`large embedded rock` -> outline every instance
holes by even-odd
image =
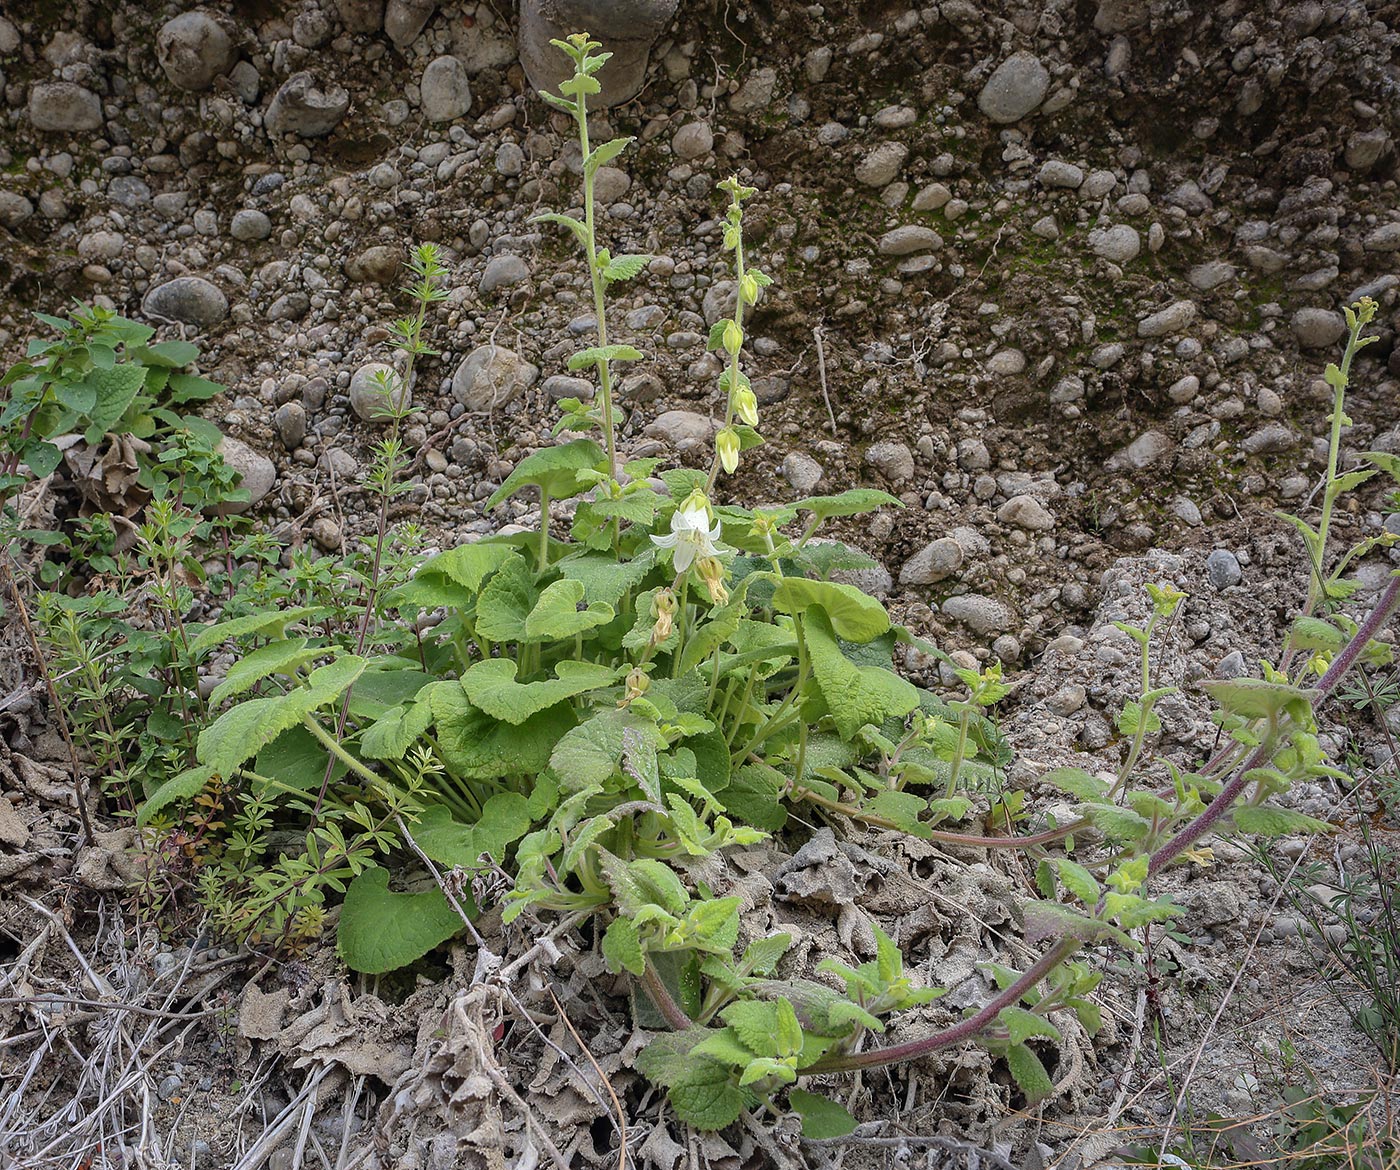
[[[227,73],[235,62],[237,54],[233,42],[222,26],[206,13],[196,11],[184,13],[166,22],[156,36],[157,60],[169,80],[178,87],[190,91],[201,91],[209,88],[218,77]]]
[[[571,61],[549,42],[585,29],[614,56],[597,76],[602,92],[589,98],[590,107],[599,108],[617,105],[634,97],[643,85],[651,46],[672,21],[680,0],[521,0],[519,40],[520,59],[533,88],[557,94],[559,84],[573,74]]]
[[[224,320],[229,312],[228,300],[219,288],[204,278],[195,276],[181,276],[151,288],[142,300],[142,311],[149,316],[199,327],[212,326]]]
[[[472,97],[467,71],[461,61],[456,56],[444,55],[432,60],[425,69],[420,83],[421,107],[424,118],[431,123],[448,122],[464,116],[471,107]]]
[[[97,130],[103,125],[103,113],[100,98],[90,90],[71,82],[60,81],[35,85],[30,92],[28,110],[32,125],[37,130],[49,132],[79,132]]]
[[[292,75],[279,89],[272,99],[265,116],[265,125],[269,133],[275,136],[291,133],[308,138],[324,137],[332,132],[348,112],[350,101],[348,91],[337,85],[321,87],[311,73],[303,71]]]
[[[1037,56],[1023,50],[1014,54],[997,67],[984,86],[978,98],[979,109],[992,121],[1001,124],[1015,123],[1037,108],[1044,100],[1049,88],[1050,74]]]
[[[533,386],[540,370],[513,351],[501,346],[488,344],[475,348],[461,363],[452,379],[452,391],[456,399],[469,411],[487,411],[511,402]]]

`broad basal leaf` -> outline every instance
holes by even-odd
[[[462,920],[438,888],[416,893],[396,893],[388,890],[389,871],[376,866],[365,870],[350,883],[343,902],[337,929],[337,950],[350,969],[371,975],[396,970],[415,961],[463,929]]]
[[[876,489],[856,488],[834,495],[808,497],[796,502],[796,509],[813,512],[815,517],[822,520],[835,517],[850,516],[872,511],[887,505],[903,508],[902,501],[888,493]]]
[[[579,472],[584,470],[605,471],[607,462],[606,456],[595,441],[588,439],[578,439],[568,443],[535,451],[520,462],[487,502],[487,508],[493,508],[526,486],[537,486],[552,499],[567,499],[587,485],[580,481]]]
[[[438,745],[448,765],[466,779],[494,779],[509,776],[533,776],[544,770],[556,743],[574,724],[573,712],[565,705],[558,705],[539,712],[518,725],[507,724],[495,719],[472,704],[459,684],[447,684],[430,692]]]
[[[844,739],[850,739],[866,724],[881,725],[888,719],[902,717],[919,706],[919,695],[913,685],[890,671],[877,667],[857,667],[844,656],[829,621],[822,610],[811,610],[806,619],[806,638],[814,677],[839,732]]]
[[[495,718],[514,725],[519,725],[535,714],[577,695],[611,685],[619,679],[622,669],[586,662],[562,661],[556,667],[556,679],[522,683],[516,681],[517,664],[507,659],[492,659],[476,663],[462,675],[462,685],[473,704]]]
[[[861,643],[870,641],[888,631],[891,624],[887,613],[879,601],[852,585],[786,576],[776,588],[773,598],[773,605],[783,612],[796,616],[805,613],[809,607],[819,607],[824,611],[836,635],[846,641]]]
[[[269,643],[256,649],[230,666],[225,678],[209,695],[210,704],[218,706],[226,699],[248,691],[260,681],[277,674],[292,676],[304,665],[329,652],[323,646],[309,646],[307,638],[294,638]]]
[[[566,579],[553,582],[543,590],[523,624],[519,640],[529,642],[571,639],[576,635],[611,621],[615,615],[611,606],[601,603],[587,604],[583,609],[578,608],[584,600],[584,585],[579,581]]]
[[[480,636],[494,643],[518,641],[524,636],[525,622],[537,599],[529,569],[522,558],[514,557],[504,562],[483,588],[477,603],[475,629]]]
[[[829,1098],[803,1090],[794,1088],[789,1091],[789,1103],[792,1109],[802,1117],[802,1135],[807,1138],[817,1140],[843,1137],[853,1132],[857,1124],[856,1120],[843,1105]]]

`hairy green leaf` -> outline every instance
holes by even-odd
[[[1032,1050],[1023,1044],[1012,1045],[1007,1054],[1008,1064],[1014,1080],[1027,1098],[1029,1103],[1037,1102],[1053,1092],[1054,1085],[1040,1060]]]
[[[808,497],[800,500],[794,505],[797,509],[812,512],[818,520],[855,515],[873,511],[882,506],[904,507],[898,498],[877,489],[857,488],[834,495]]]
[[[399,893],[388,890],[389,871],[377,866],[367,869],[351,881],[342,905],[337,930],[337,950],[350,969],[371,975],[395,970],[414,962],[462,929],[462,921],[440,890],[436,888],[418,893]]]
[[[1325,821],[1297,812],[1266,805],[1237,807],[1230,814],[1235,826],[1239,831],[1265,837],[1281,836],[1293,833],[1314,833],[1331,831],[1335,827]]]
[[[143,828],[157,812],[174,802],[191,799],[202,791],[213,777],[214,769],[208,765],[197,765],[176,775],[165,782],[143,802],[136,818],[136,827]]]
[[[789,1105],[802,1117],[802,1135],[808,1139],[823,1140],[838,1138],[852,1133],[857,1125],[856,1120],[842,1104],[824,1096],[795,1088],[789,1091]]]
[[[611,606],[601,603],[587,604],[585,609],[578,609],[579,604],[584,601],[585,589],[582,582],[569,579],[552,582],[544,589],[523,623],[520,640],[526,642],[565,640],[611,621],[615,615]]]
[[[450,683],[431,691],[431,699],[438,744],[448,765],[465,779],[494,779],[512,775],[531,776],[543,771],[548,764],[553,747],[574,724],[573,712],[565,705],[558,705],[539,712],[518,725],[504,724],[474,706],[460,685]]]
[[[857,667],[846,658],[823,611],[813,610],[807,614],[806,632],[809,655],[814,677],[842,739],[850,740],[865,724],[882,725],[887,719],[903,717],[919,705],[918,691],[906,680],[881,667]]]
[[[524,635],[525,622],[537,599],[530,570],[522,558],[516,557],[505,561],[484,585],[477,603],[476,618],[476,631],[480,636],[493,642],[519,641]]]
[[[575,696],[613,684],[619,678],[622,669],[586,662],[562,661],[555,667],[556,679],[521,684],[515,680],[517,665],[508,659],[490,659],[473,664],[462,677],[461,683],[472,703],[492,717],[514,725],[519,725],[535,714]]]
[[[271,642],[260,647],[231,665],[223,681],[209,695],[210,704],[218,705],[228,698],[244,693],[264,679],[277,674],[292,676],[304,665],[328,653],[325,647],[309,646],[306,637]]]
[[[217,646],[225,641],[248,637],[281,638],[287,627],[295,623],[322,615],[323,609],[309,606],[278,610],[262,611],[226,621],[204,628],[191,642],[191,650],[196,653]]]
[[[645,975],[645,960],[636,925],[628,918],[619,917],[614,919],[609,925],[602,941],[602,951],[609,970],[616,974],[625,970],[639,977]]]
[[[578,493],[586,484],[578,476],[581,471],[605,471],[606,456],[596,442],[587,438],[536,451],[522,459],[487,502],[486,507],[491,509],[526,486],[535,486],[546,492],[551,499],[566,499]]]
[[[773,605],[783,612],[796,616],[805,613],[809,607],[819,607],[826,615],[836,636],[850,642],[862,643],[871,641],[890,630],[889,616],[881,603],[853,585],[791,577],[785,577],[776,589],[773,598]]]

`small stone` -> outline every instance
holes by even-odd
[[[624,171],[613,167],[604,166],[599,168],[595,175],[595,199],[601,206],[609,206],[619,201],[631,187],[631,178]]]
[[[79,132],[97,130],[104,124],[101,100],[93,92],[74,83],[61,81],[36,84],[31,90],[28,105],[30,120],[35,130],[53,132]]]
[[[181,276],[151,288],[143,298],[142,309],[149,316],[196,326],[209,326],[219,323],[228,315],[229,305],[226,297],[216,286],[204,278],[193,276]]]
[[[647,437],[665,440],[682,453],[708,444],[715,430],[714,424],[708,416],[690,410],[672,410],[664,412],[645,428],[644,433]]]
[[[1236,650],[1230,652],[1220,659],[1214,669],[1214,676],[1219,679],[1233,679],[1247,676],[1248,668],[1243,652]]]
[[[1056,219],[1051,215],[1046,215],[1034,222],[1030,229],[1031,233],[1039,238],[1054,241],[1060,237],[1060,231]]]
[[[420,85],[421,107],[424,118],[431,123],[449,122],[462,117],[470,110],[472,98],[468,76],[462,62],[455,56],[443,55],[430,62],[423,73]]]
[[[1028,531],[1043,532],[1052,530],[1056,524],[1054,516],[1037,497],[1029,494],[1023,494],[1012,497],[997,511],[997,518],[1001,523],[1011,525]]]
[[[1239,584],[1242,578],[1242,569],[1236,556],[1227,549],[1216,549],[1209,554],[1206,559],[1207,576],[1210,583],[1218,592]]]
[[[1286,426],[1279,422],[1271,422],[1255,430],[1240,443],[1240,447],[1246,454],[1253,455],[1283,453],[1293,448],[1297,441],[1296,435]]]
[[[1202,523],[1202,515],[1198,506],[1189,497],[1176,496],[1171,505],[1173,512],[1177,517],[1190,526],[1197,526]]]
[[[1011,665],[1019,661],[1022,655],[1023,649],[1020,640],[1010,634],[1001,634],[993,640],[991,651],[994,657],[1004,664]]]
[[[1121,454],[1121,461],[1133,470],[1143,470],[1164,461],[1171,455],[1174,446],[1171,439],[1161,431],[1149,430],[1133,440]]]
[[[513,255],[494,256],[487,264],[479,283],[479,291],[484,295],[489,295],[500,289],[514,286],[530,280],[530,267],[521,257]]]
[[[389,397],[380,379],[385,378],[389,387],[396,388],[394,405],[403,406],[407,399],[407,388],[401,386],[392,366],[381,363],[369,363],[357,369],[352,377],[349,389],[350,406],[358,418],[368,422],[386,422],[390,420]]]
[[[383,27],[385,0],[335,0],[335,5],[348,32],[362,34],[375,34]]]
[[[690,161],[708,155],[713,148],[714,136],[707,122],[697,121],[682,126],[675,134],[672,140],[672,149],[675,156],[685,161]]]
[[[1138,336],[1144,338],[1154,338],[1168,336],[1182,331],[1193,323],[1197,314],[1197,306],[1191,301],[1178,301],[1140,320],[1137,327]]]
[[[1067,683],[1063,685],[1046,700],[1046,707],[1054,714],[1066,719],[1083,708],[1087,700],[1087,692],[1083,686],[1075,683]]]
[[[899,142],[883,142],[863,157],[855,169],[855,178],[862,184],[873,187],[882,187],[891,182],[899,172],[909,155],[909,148]]]
[[[890,256],[902,256],[920,252],[936,250],[942,247],[943,239],[935,230],[921,226],[911,225],[898,227],[883,234],[878,241],[878,250],[881,255]]]
[[[865,462],[892,483],[896,484],[901,483],[913,477],[915,469],[913,453],[905,443],[896,441],[882,441],[873,444],[865,454]]]
[[[834,56],[831,46],[822,46],[808,52],[804,59],[804,70],[808,80],[814,84],[818,84],[824,80],[831,66]]]
[[[299,447],[304,440],[307,433],[307,417],[305,407],[297,401],[282,405],[274,414],[273,419],[274,428],[285,448],[290,451]]]
[[[28,198],[14,192],[0,191],[0,225],[11,230],[33,215],[34,207]]]
[[[230,436],[224,436],[217,449],[227,466],[241,477],[238,485],[249,493],[249,500],[222,505],[225,511],[234,514],[245,512],[265,498],[271,492],[276,480],[276,468],[272,461],[254,450],[242,441]]]
[[[1016,620],[1014,611],[1003,602],[980,594],[970,593],[949,598],[942,604],[942,613],[982,635],[1004,632],[1012,627]]]
[[[495,166],[498,173],[507,177],[517,177],[523,172],[526,160],[524,152],[520,145],[514,142],[505,142],[497,150],[495,158]]]
[[[537,380],[540,369],[505,347],[488,344],[476,348],[461,363],[453,378],[452,391],[457,400],[470,411],[484,411],[505,405],[517,398]]]
[[[794,451],[785,456],[781,468],[783,476],[799,495],[805,496],[814,491],[824,475],[824,469],[816,460],[804,453]]]
[[[164,1101],[169,1101],[178,1096],[183,1086],[183,1081],[180,1076],[172,1074],[162,1079],[158,1087],[158,1094]]]
[[[1047,94],[1050,81],[1050,73],[1035,55],[1024,51],[1015,53],[997,67],[984,86],[978,97],[978,108],[992,121],[1001,124],[1013,123],[1023,118],[1039,106]]]
[[[354,281],[367,281],[384,285],[393,283],[401,267],[403,254],[401,249],[390,245],[376,245],[365,250],[344,263],[345,276]]]
[[[1197,265],[1189,270],[1187,278],[1189,283],[1199,291],[1208,292],[1234,280],[1236,276],[1236,268],[1231,264],[1224,261],[1216,260]]]
[[[271,221],[264,212],[254,209],[242,209],[234,213],[230,225],[230,235],[237,240],[247,242],[265,240],[270,236],[272,229]]]
[[[189,92],[207,90],[218,77],[227,73],[238,55],[229,35],[217,21],[202,11],[185,12],[168,21],[160,28],[156,38],[156,55],[161,68],[174,85]]]
[[[275,136],[290,133],[309,138],[323,137],[331,133],[348,112],[350,101],[348,92],[338,84],[321,88],[311,73],[304,71],[293,74],[279,89],[272,99],[265,116],[265,125],[269,133]]]
[[[987,371],[999,376],[1017,376],[1025,371],[1027,363],[1024,353],[1018,349],[1008,348],[997,351],[987,360]]]
[[[542,390],[552,401],[560,401],[567,398],[575,398],[582,402],[591,401],[596,393],[594,385],[589,379],[561,374],[555,374],[546,379],[542,384]]]
[[[749,113],[764,109],[770,104],[774,96],[777,80],[776,71],[770,67],[764,67],[750,73],[737,92],[732,95],[729,100],[730,108],[738,113]]]
[[[1291,323],[1293,332],[1302,348],[1313,349],[1328,348],[1338,343],[1348,328],[1341,314],[1334,311],[1320,308],[1302,308],[1295,313]]]
[[[388,0],[384,18],[384,30],[397,47],[402,50],[412,44],[423,31],[437,7],[437,0]]]
[[[902,585],[917,585],[934,584],[955,574],[963,565],[964,551],[958,541],[950,537],[942,537],[931,542],[907,560],[900,571],[899,580]]]
[[[1394,221],[1381,225],[1369,232],[1363,239],[1363,248],[1368,251],[1389,253],[1400,251],[1400,221]]]
[[[916,211],[937,211],[947,204],[952,197],[952,193],[948,187],[941,183],[936,182],[924,187],[915,195],[912,208]]]
[[[1168,389],[1168,396],[1173,403],[1183,405],[1194,400],[1200,389],[1200,379],[1195,375],[1185,375],[1172,384]]]
[[[1119,224],[1103,229],[1091,231],[1088,238],[1090,249],[1101,258],[1120,265],[1125,264],[1137,257],[1141,250],[1141,239],[1137,230],[1131,226]]]
[[[1060,160],[1051,160],[1045,161],[1038,173],[1038,178],[1042,186],[1047,188],[1070,189],[1077,189],[1083,184],[1085,177],[1084,171],[1076,165]]]
[[[327,553],[336,552],[340,550],[342,543],[342,528],[332,517],[322,516],[314,520],[311,526],[310,533],[313,541],[318,548]]]

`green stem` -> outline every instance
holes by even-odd
[[[580,94],[575,114],[584,164],[584,220],[586,231],[585,245],[592,287],[598,342],[600,348],[608,345],[603,278],[597,262],[594,180],[587,165],[590,148],[586,103]],[[612,396],[610,364],[606,358],[598,362],[600,385],[600,400],[602,412],[602,427],[606,443],[609,476],[615,481],[618,475],[615,426]]]
[[[955,747],[954,755],[950,765],[950,772],[944,798],[951,798],[956,794],[957,783],[966,752],[967,741],[971,723],[972,713],[969,709],[964,708],[960,713],[958,729],[958,737]]]
[[[549,547],[550,498],[547,490],[541,485],[541,513],[538,558],[538,569],[541,574],[548,568]]]

